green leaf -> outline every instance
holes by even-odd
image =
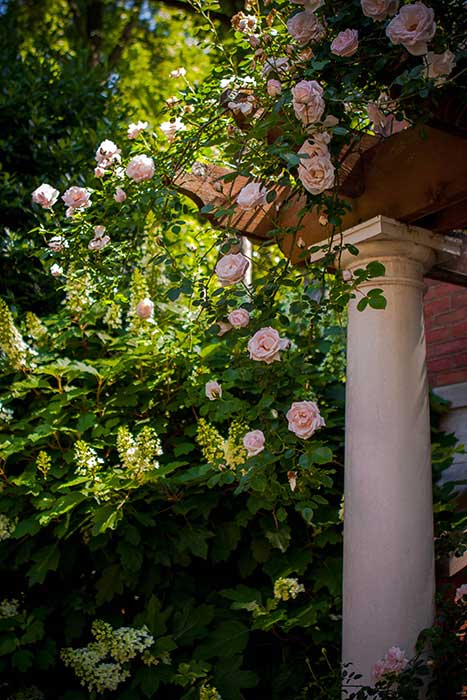
[[[111,601],[117,594],[121,594],[123,591],[123,584],[121,576],[121,569],[119,565],[113,565],[105,568],[102,575],[98,580],[96,584],[97,595],[96,600],[98,606],[102,605],[105,602]]]
[[[16,649],[18,645],[18,641],[16,637],[11,636],[0,641],[0,656],[2,656],[10,654]]]
[[[369,299],[367,298],[369,297],[364,297],[358,302],[357,306],[357,310],[361,312],[362,311],[367,307]]]
[[[385,276],[385,266],[381,263],[377,261],[371,261],[366,267],[367,273],[370,278]]]
[[[174,622],[173,637],[175,641],[179,640],[184,645],[189,645],[195,640],[205,636],[207,632],[206,628],[212,620],[214,616],[214,606],[203,604],[195,608],[187,605],[181,610],[174,614]]]
[[[57,543],[43,547],[34,554],[32,558],[36,563],[29,569],[28,574],[29,583],[31,586],[37,583],[39,584],[43,583],[48,572],[57,570],[60,558],[60,554]]]
[[[290,528],[288,526],[278,529],[266,532],[265,531],[265,536],[274,548],[278,548],[281,552],[285,552],[290,544],[291,539],[291,535]]]
[[[93,518],[94,524],[91,533],[94,537],[95,536],[104,532],[108,529],[114,530],[123,516],[122,509],[118,509],[114,504],[107,504],[97,509]]]
[[[216,530],[215,538],[212,547],[211,555],[214,562],[224,561],[227,560],[233,550],[236,549],[241,537],[241,530],[239,526],[234,523],[227,522],[219,526]]]
[[[216,657],[222,658],[233,656],[243,651],[247,643],[249,635],[248,628],[243,624],[234,620],[221,622],[218,626],[209,636],[207,640],[198,646],[195,653],[196,658],[204,659],[208,659]]]
[[[371,308],[376,309],[385,309],[387,305],[387,301],[385,297],[384,296],[380,296],[374,295],[376,296],[371,296],[369,299],[369,304]]]
[[[28,650],[22,650],[15,652],[12,656],[11,661],[13,668],[17,669],[21,672],[25,672],[30,669],[33,663],[34,657],[33,653]]]

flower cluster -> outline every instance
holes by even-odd
[[[15,325],[12,315],[6,303],[0,298],[0,344],[1,352],[6,358],[9,364],[15,369],[19,369],[27,365],[28,357],[28,347]]]
[[[408,666],[408,660],[405,655],[405,652],[398,647],[394,646],[389,649],[382,659],[381,659],[374,664],[373,671],[373,678],[376,683],[389,674],[398,674]]]
[[[121,462],[126,471],[136,479],[140,479],[144,477],[145,473],[151,472],[160,466],[156,458],[162,454],[160,441],[154,429],[149,426],[144,426],[135,439],[127,427],[120,426],[117,435],[117,448]]]
[[[36,459],[36,467],[39,472],[43,475],[44,479],[47,479],[47,475],[50,470],[52,461],[50,457],[46,452],[41,450],[38,455]]]
[[[16,527],[16,522],[12,520],[4,514],[0,514],[0,542],[5,540],[10,539]]]
[[[201,418],[198,422],[196,438],[206,461],[216,466],[221,469],[227,467],[232,470],[243,467],[247,458],[247,449],[244,444],[243,439],[248,428],[242,420],[235,419],[230,423],[227,439],[224,439],[218,431],[204,419]]]
[[[287,578],[281,577],[274,582],[274,596],[276,600],[288,601],[290,599],[294,599],[301,593],[305,591],[303,584],[300,584],[296,578]]]
[[[74,458],[77,466],[76,471],[78,475],[87,477],[94,481],[98,472],[104,463],[104,460],[98,456],[95,450],[83,440],[79,440],[75,443],[74,450]]]
[[[0,603],[0,619],[10,618],[15,616],[19,614],[19,601],[16,599],[3,599]]]
[[[130,670],[126,664],[138,655],[142,655],[154,643],[154,639],[146,627],[139,629],[128,627],[122,627],[115,630],[108,624],[97,619],[92,626],[92,633],[96,641],[89,644],[85,647],[77,649],[66,648],[61,651],[61,658],[66,665],[72,668],[83,686],[87,687],[90,692],[95,691],[101,693],[107,690],[114,690],[130,676]]]
[[[204,684],[200,687],[199,696],[199,700],[222,700],[222,697],[215,687],[208,685]]]

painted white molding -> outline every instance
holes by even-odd
[[[467,407],[467,381],[462,383],[454,384],[437,387],[433,389],[434,393],[446,400],[450,401],[451,405],[451,409],[455,409],[465,407]]]

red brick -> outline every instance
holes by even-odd
[[[467,308],[467,290],[465,289],[458,288],[458,292],[452,295],[452,308]]]
[[[467,304],[464,308],[459,308],[455,310],[452,310],[446,313],[439,314],[435,316],[435,323],[438,325],[446,325],[459,322],[465,320],[467,317]]]
[[[443,357],[434,359],[429,358],[427,362],[428,370],[431,373],[438,373],[442,371],[453,369],[457,369],[454,356],[447,357]]]
[[[431,356],[435,356],[455,354],[461,352],[465,350],[465,340],[455,339],[457,340],[451,340],[444,342],[437,343],[429,347]]]
[[[455,370],[438,373],[433,379],[432,386],[442,386],[452,384],[462,383],[467,381],[467,369],[459,369]]]
[[[467,352],[464,353],[456,354],[454,360],[455,358],[455,367],[457,368],[461,368],[466,367],[467,369]]]
[[[425,305],[425,314],[432,316],[451,310],[451,296],[446,296],[446,297],[432,301],[426,304]]]
[[[458,323],[452,326],[450,330],[453,338],[465,338],[467,342],[467,339],[467,321],[463,321],[462,323]],[[467,349],[467,343],[466,344]],[[467,312],[467,307],[466,310]]]
[[[451,337],[451,328],[447,326],[438,328],[432,329],[426,331],[426,340],[429,352],[429,346],[436,343],[440,341],[446,340]]]

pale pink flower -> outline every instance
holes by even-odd
[[[47,244],[50,250],[54,252],[61,252],[64,248],[69,247],[68,240],[67,242],[63,236],[58,235],[51,238]]]
[[[120,155],[121,151],[113,141],[106,139],[99,146],[96,152],[96,160],[99,165],[107,166],[114,162],[120,161]]]
[[[137,155],[131,159],[126,168],[126,175],[131,179],[138,183],[152,178],[154,174],[154,164],[153,159],[145,155]]]
[[[287,22],[287,28],[289,33],[299,44],[304,45],[309,42],[319,42],[325,37],[325,29],[314,13],[309,10],[304,10],[289,18]]]
[[[185,130],[185,125],[182,120],[178,116],[174,120],[163,122],[159,125],[159,127],[169,142],[172,143],[175,138],[176,134],[180,131]]]
[[[222,397],[222,387],[217,381],[211,380],[206,383],[205,388],[205,394],[208,399],[212,401],[218,399]]]
[[[315,11],[324,5],[324,0],[292,0],[290,1],[294,4],[301,5],[303,5],[306,9],[314,12]]]
[[[244,308],[240,308],[233,311],[228,314],[228,320],[233,327],[237,328],[248,327],[250,320],[250,315],[248,311]]]
[[[297,118],[306,126],[318,122],[321,118],[325,109],[325,103],[323,97],[323,89],[317,81],[313,81],[302,80],[292,88],[293,106]]]
[[[102,225],[97,225],[95,226],[94,227],[94,236],[96,237],[100,237],[104,236],[106,229],[106,227]]]
[[[329,142],[324,135],[314,134],[313,141],[306,140],[301,147],[298,153],[298,156],[305,155],[308,157],[301,160],[302,164],[306,165],[311,158],[320,157],[330,158],[330,153],[327,145]]]
[[[66,190],[62,198],[63,202],[68,206],[67,216],[72,215],[74,210],[87,208],[91,206],[90,193],[88,189],[76,186],[72,186]],[[70,215],[68,210],[72,210]]]
[[[434,10],[420,2],[415,2],[417,3],[405,5],[401,8],[399,13],[393,18],[386,28],[386,33],[388,37],[393,44],[401,44],[407,51],[413,55],[419,56],[428,53],[427,43],[434,37],[436,30],[436,24],[434,20]]]
[[[32,201],[40,206],[45,209],[51,209],[56,202],[59,195],[59,191],[47,183],[43,183],[37,188],[33,191],[32,196]]]
[[[147,297],[138,302],[135,309],[136,313],[140,319],[145,320],[153,317],[154,308],[154,304],[151,299],[147,298]]]
[[[63,274],[63,268],[57,264],[56,263],[51,266],[50,271],[51,275],[55,277],[58,277]]]
[[[405,655],[405,652],[398,647],[391,647],[382,659],[381,659],[374,664],[373,671],[373,678],[375,683],[381,680],[386,674],[391,673],[398,674],[408,665],[408,660]]]
[[[274,72],[281,76],[285,75],[289,71],[290,65],[288,57],[282,57],[276,58],[272,57],[266,59],[265,63],[262,70],[262,75],[265,79],[271,72]]]
[[[305,189],[314,195],[320,194],[334,185],[335,177],[335,169],[329,156],[329,152],[325,144],[306,142],[300,152],[312,156],[301,160],[297,170],[298,176]]]
[[[379,107],[376,103],[369,103],[367,106],[368,117],[373,124],[373,129],[375,133],[386,138],[400,132],[410,126],[409,122],[405,120],[397,120],[394,114],[392,113],[386,115]]]
[[[147,121],[139,121],[136,123],[130,123],[128,126],[127,135],[128,139],[134,139],[138,137],[140,133],[147,129],[149,125]]]
[[[250,359],[257,361],[262,361],[270,364],[275,361],[280,361],[280,351],[287,349],[290,345],[290,341],[286,338],[281,338],[276,330],[271,327],[266,327],[257,331],[248,342],[248,350],[250,354]]]
[[[248,432],[244,435],[242,441],[244,446],[247,451],[247,456],[251,457],[255,456],[264,450],[265,438],[264,433],[260,430],[256,430]]]
[[[427,65],[426,68],[426,77],[433,79],[439,84],[443,83],[452,71],[456,63],[454,54],[449,49],[440,54],[437,54],[433,52],[428,52],[426,56]]]
[[[224,256],[216,263],[215,272],[220,283],[223,287],[238,283],[243,279],[245,273],[249,266],[249,261],[240,253],[230,253]]]
[[[461,586],[457,588],[455,593],[454,602],[456,603],[463,599],[467,594],[467,584],[462,584]]]
[[[109,171],[99,165],[94,169],[94,173],[95,177],[99,178],[103,178],[108,172]]]
[[[358,49],[358,30],[348,28],[345,30],[340,32],[332,42],[330,46],[330,49],[333,54],[343,57],[349,57],[356,53]]]
[[[111,241],[110,237],[105,235],[106,227],[101,225],[99,225],[94,227],[94,238],[89,242],[88,247],[91,250],[101,250]]]
[[[125,201],[127,197],[126,193],[122,188],[118,187],[117,187],[115,192],[114,195],[114,199],[117,203],[121,203]]]
[[[182,77],[186,75],[186,70],[184,67],[180,67],[170,72],[169,77],[174,79],[177,78]]]
[[[315,431],[324,426],[325,422],[320,413],[316,403],[312,401],[304,400],[306,401],[293,402],[289,410],[286,415],[288,422],[288,429],[294,433],[299,437],[303,439],[307,439],[311,437]]]
[[[381,21],[395,14],[399,7],[399,0],[361,0],[362,10],[364,15],[371,18],[375,21]]]
[[[248,211],[266,203],[266,198],[267,192],[266,188],[259,183],[251,182],[241,189],[237,197],[236,202],[239,207],[240,208]]]
[[[269,79],[267,82],[267,89],[268,95],[272,97],[279,96],[282,92],[282,86],[280,82],[280,81],[273,79]]]

